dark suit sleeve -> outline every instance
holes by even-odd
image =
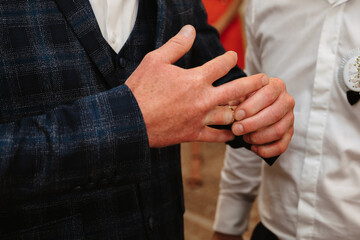
[[[0,202],[14,200],[46,193],[64,191],[86,187],[85,184],[95,178],[102,178],[118,176],[117,182],[125,182],[138,180],[149,174],[149,149],[145,125],[139,108],[133,95],[125,84],[114,89],[91,96],[79,99],[70,105],[60,106],[43,115],[24,118],[18,121],[0,124]]]
[[[226,52],[220,42],[218,32],[212,26],[208,25],[206,12],[201,2],[202,1],[195,1],[194,14],[195,18],[194,23],[197,33],[196,39],[190,54],[192,58],[193,67],[201,65],[210,60]],[[238,78],[247,77],[243,70],[236,66],[229,73],[223,77],[217,80],[213,85],[217,86],[221,85]],[[241,136],[237,136],[234,140],[227,143],[229,145],[234,148],[238,148],[243,147],[250,149],[251,145],[246,143]],[[278,157],[272,158],[265,158],[264,160],[271,166]],[[231,129],[231,125],[226,126],[214,126],[212,127],[226,129]]]

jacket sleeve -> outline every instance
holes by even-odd
[[[69,105],[62,105],[45,114],[41,115],[23,118],[18,121],[0,124],[0,202],[14,201],[49,193],[82,188],[90,179],[94,181],[98,178],[110,178],[119,182],[127,182],[146,177],[149,172],[150,163],[149,156],[149,147],[145,125],[140,110],[134,97],[126,84],[107,91],[80,99]]]

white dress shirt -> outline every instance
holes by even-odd
[[[360,239],[360,102],[352,106],[347,102],[344,77],[358,73],[354,67],[355,60],[360,54],[360,0],[249,0],[246,15],[248,46],[246,65],[248,74],[263,72],[270,76],[282,78],[286,83],[288,92],[295,98],[295,133],[288,149],[271,168],[254,154],[246,150],[227,148],[214,229],[220,232],[232,234],[241,234],[247,227],[250,207],[258,191],[259,211],[262,223],[281,239],[316,240],[356,240]],[[345,79],[359,90],[360,79]]]
[[[116,53],[118,53],[128,38],[135,24],[138,8],[138,0],[90,0],[91,5],[103,36]]]

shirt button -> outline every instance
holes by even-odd
[[[126,59],[121,57],[120,59],[119,57],[118,64],[120,68],[125,68],[127,64],[127,60]]]

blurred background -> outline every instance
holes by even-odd
[[[184,217],[185,239],[188,240],[210,240],[213,233],[212,226],[215,214],[217,198],[219,189],[220,174],[223,164],[225,149],[225,144],[221,143],[201,143],[200,148],[203,160],[201,167],[202,184],[199,186],[190,186],[187,182],[190,177],[191,161],[192,158],[191,143],[185,143],[181,145],[182,157],[182,164],[186,212]],[[249,240],[253,229],[259,220],[256,201],[252,209],[249,229],[244,236],[244,240]]]

